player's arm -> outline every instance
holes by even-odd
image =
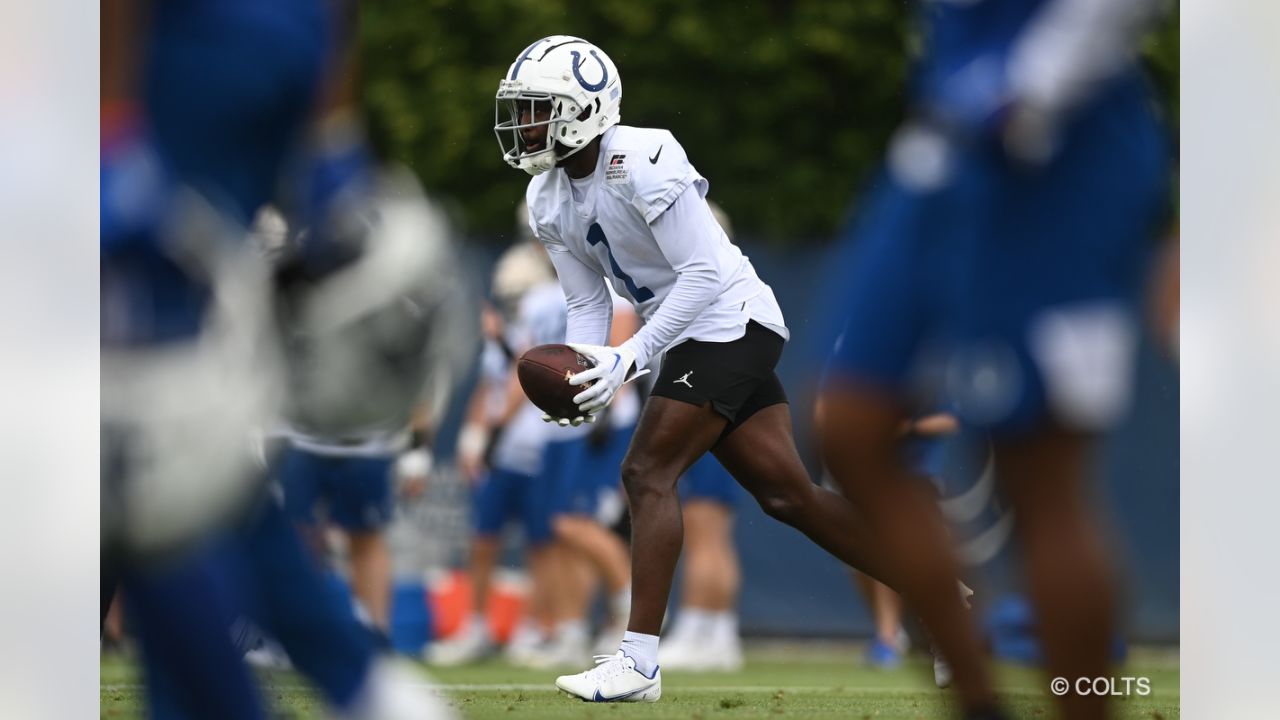
[[[539,332],[538,318],[535,310],[531,308],[528,293],[521,300],[515,321],[508,329],[507,341],[515,346],[508,345],[510,357],[518,357],[523,350],[552,340],[543,332]],[[495,416],[491,418],[493,427],[505,427],[514,417],[527,399],[518,378],[516,363],[511,362],[505,377],[505,382],[495,381],[489,391],[502,398],[502,402]]]
[[[517,374],[513,368],[505,388],[505,400],[496,423],[499,427],[507,425],[514,417],[527,400],[526,396],[518,378]]]
[[[492,380],[492,366],[504,361],[504,352],[498,343],[502,330],[501,322],[497,313],[490,308],[486,308],[485,342],[478,359],[483,369],[467,403],[463,424],[457,439],[456,452],[459,467],[467,479],[473,481],[479,478],[484,469],[484,459],[491,441],[494,424],[489,411],[491,394],[498,391]]]
[[[397,458],[395,474],[400,494],[409,497],[416,497],[425,492],[434,464],[434,427],[432,419],[430,402],[421,402],[413,408],[409,424],[410,447]]]
[[[491,433],[486,412],[488,393],[492,391],[489,381],[482,378],[477,384],[468,402],[464,422],[457,439],[456,452],[459,467],[468,481],[475,481],[483,471],[484,457]]]
[[[690,186],[664,211],[653,220],[650,226],[658,247],[677,275],[677,279],[653,316],[639,332],[616,348],[574,346],[578,351],[593,357],[597,366],[572,377],[570,384],[583,385],[593,380],[598,381],[573,399],[584,413],[594,413],[608,404],[619,387],[627,380],[632,369],[648,372],[646,367],[651,359],[679,336],[713,301],[721,289],[721,280],[714,255],[715,239],[721,231],[705,201],[696,187]]]
[[[614,306],[614,312],[611,331],[608,342],[610,347],[618,347],[634,336],[640,327],[639,316],[631,305],[620,297],[613,294]],[[608,436],[609,428],[609,423],[599,423],[596,429],[591,432],[594,439],[602,441]],[[628,392],[639,393],[637,386],[633,385],[628,389],[625,385],[617,391],[619,395]],[[604,412],[609,411],[606,406]]]
[[[544,242],[556,272],[566,301],[567,313],[566,342],[599,345],[609,338],[613,312],[613,305],[603,276],[575,256],[563,244]]]
[[[1061,127],[1073,111],[1090,100],[1113,76],[1127,68],[1135,53],[1139,37],[1159,15],[1161,0],[1048,0],[1026,24],[1002,62],[973,63],[970,71],[957,73],[951,81],[931,91],[916,110],[925,127],[966,135],[989,134],[998,138],[1011,156],[1031,166],[1048,161],[1056,152]]]
[[[675,283],[651,319],[629,340],[621,345],[635,354],[637,368],[645,368],[651,359],[679,336],[712,302],[720,292],[722,284],[714,252],[721,231],[707,203],[695,186],[690,186],[660,215],[650,225],[658,247],[677,274]]]
[[[1132,60],[1139,37],[1159,15],[1161,2],[1157,0],[1052,0],[1041,7],[1014,45],[1007,68],[1011,94],[1015,103],[1029,104],[1053,112],[1062,112],[1085,101],[1099,85]]]

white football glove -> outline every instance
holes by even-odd
[[[573,418],[556,418],[545,412],[542,416],[542,420],[549,423],[554,422],[563,427],[572,426],[577,427],[584,423],[594,423],[596,419],[595,415],[578,416]]]
[[[648,369],[631,374],[636,360],[635,354],[626,346],[612,347],[570,343],[572,349],[594,361],[594,366],[569,378],[569,385],[579,386],[595,381],[593,385],[577,395],[572,399],[587,418],[607,406],[617,392],[625,383],[647,374]]]

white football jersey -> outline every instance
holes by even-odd
[[[645,322],[650,325],[680,274],[656,238],[651,225],[691,187],[703,203],[710,185],[692,165],[682,147],[668,130],[618,126],[603,133],[596,171],[587,178],[572,181],[562,168],[533,177],[527,191],[531,227],[561,270],[563,253],[571,255],[591,272],[572,278],[560,271],[560,280],[572,311],[575,303],[589,304],[603,313],[607,297],[602,286],[587,287],[602,278],[634,305]],[[741,338],[750,319],[755,319],[787,338],[787,331],[773,292],[757,275],[750,262],[713,221],[711,230],[700,229],[686,240],[695,245],[678,249],[682,253],[692,253],[718,286],[710,303],[672,338],[655,338],[655,330],[647,325],[636,337],[644,352],[637,352],[639,366],[686,338],[723,343]],[[604,345],[607,341],[592,327],[592,337],[575,337],[575,324],[571,316],[569,333],[572,340]]]
[[[542,411],[526,399],[500,433],[493,449],[492,460],[494,467],[527,475],[537,475],[541,470],[543,450],[547,442],[566,440],[582,436],[589,431],[589,425],[578,428],[562,428],[542,421]],[[564,295],[556,282],[549,282],[532,288],[521,298],[517,315],[506,336],[511,349],[518,356],[533,346],[565,342],[566,312]],[[505,399],[505,384],[500,391]]]
[[[513,361],[507,356],[507,352],[498,340],[486,337],[480,357],[479,380],[491,389],[485,396],[483,410],[485,423],[492,425],[499,420],[505,408],[505,388],[510,376]]]

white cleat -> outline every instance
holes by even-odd
[[[517,666],[526,666],[548,640],[533,624],[520,623],[504,650],[504,655],[507,662]]]
[[[293,668],[291,661],[287,654],[279,644],[269,638],[263,638],[259,645],[244,654],[244,661],[252,667],[271,670],[289,670]]]
[[[594,668],[578,674],[557,677],[556,687],[587,702],[655,702],[661,698],[661,670],[655,667],[653,678],[647,677],[635,669],[635,661],[620,650],[613,655],[600,655],[595,658],[596,664]]]
[[[735,672],[743,667],[743,657],[740,640],[735,636],[717,641],[706,641],[700,642],[693,639],[660,644],[658,657],[660,665],[669,669],[693,672]]]
[[[362,687],[350,707],[338,713],[336,717],[342,720],[458,720],[458,715],[443,695],[433,688],[428,678],[404,661],[380,659],[374,662]]]
[[[586,637],[569,637],[559,634],[548,641],[531,650],[523,658],[522,666],[534,669],[542,669],[563,668],[580,666],[587,661],[590,656]]]
[[[496,647],[486,630],[479,631],[467,627],[460,634],[439,642],[428,649],[427,662],[432,665],[450,667],[475,663],[487,658],[496,652]]]

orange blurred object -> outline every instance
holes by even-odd
[[[462,571],[454,570],[430,582],[429,596],[432,606],[434,622],[434,637],[441,639],[449,637],[460,629],[472,608],[472,586],[468,575]],[[487,604],[486,617],[491,634],[497,643],[503,644],[507,642],[524,613],[528,594],[528,582],[523,573],[511,571],[498,571],[491,585],[491,594]]]

